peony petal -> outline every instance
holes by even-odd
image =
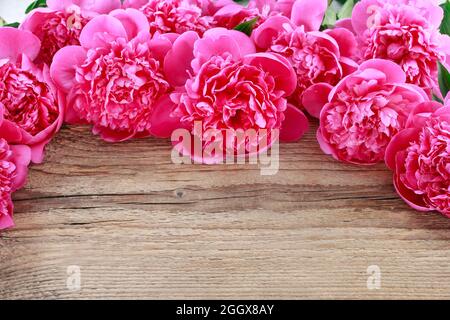
[[[40,49],[41,44],[39,39],[35,35],[28,31],[7,27],[0,27],[0,59],[9,59],[15,62],[19,60],[22,54],[26,55],[30,60],[34,60],[38,56]]]
[[[275,11],[280,12],[281,12],[281,14],[287,17],[290,17],[292,13],[292,8],[296,0],[277,0],[275,4]]]
[[[434,208],[431,208],[427,205],[422,197],[416,194],[402,183],[400,179],[397,175],[394,175],[394,186],[396,190],[396,191],[403,200],[412,208],[418,211],[425,212],[429,212],[434,211]]]
[[[140,32],[144,30],[147,31],[151,28],[150,27],[148,20],[145,15],[141,12],[135,9],[118,9],[111,12],[110,16],[114,17],[120,21],[125,29],[128,35],[128,39],[132,39],[137,37]]]
[[[28,167],[31,161],[31,150],[28,146],[22,145],[11,145],[12,155],[12,161],[16,166],[16,174],[14,178],[13,183],[14,191],[22,188],[26,182],[28,171]]]
[[[195,42],[194,47],[194,54],[195,58],[192,62],[192,66],[194,73],[198,72],[202,65],[207,61],[213,56],[221,56],[226,53],[231,55],[232,59],[236,61],[240,60],[242,57],[241,53],[241,49],[239,45],[233,38],[228,35],[222,35],[219,37],[205,37]]]
[[[13,228],[15,225],[11,215],[0,215],[0,230],[4,230],[6,229]],[[13,205],[11,200],[9,211],[11,212],[12,215],[13,209]]]
[[[155,105],[154,109],[152,113],[151,124],[151,134],[156,137],[161,138],[170,138],[174,130],[184,127],[179,118],[170,115],[176,105],[171,100],[169,95],[166,96],[161,98]]]
[[[16,124],[4,119],[4,105],[0,103],[0,134],[1,138],[5,139],[9,144],[14,143],[18,143],[21,141],[22,137],[21,130],[18,128]]]
[[[375,15],[380,8],[379,0],[365,0],[357,3],[354,8],[352,14],[352,25],[354,30],[357,35],[362,35],[368,28],[374,22],[373,19]]]
[[[93,12],[99,14],[107,14],[112,11],[121,7],[121,0],[47,0],[47,6],[51,9],[57,11],[64,11],[70,8],[74,5],[81,7],[82,11]]]
[[[291,26],[291,28],[295,28],[294,27],[291,22],[287,17],[281,16],[274,16],[269,18],[252,32],[252,38],[257,47],[263,50],[267,50],[271,46],[273,39],[277,37],[280,33],[280,32],[284,30],[285,26]]]
[[[440,103],[433,101],[429,101],[427,102],[419,103],[412,111],[408,119],[406,126],[410,128],[420,128],[424,127],[431,115],[432,115],[437,111],[443,107]]]
[[[372,59],[366,61],[361,64],[359,69],[362,71],[369,69],[373,69],[378,70],[382,72],[386,75],[386,82],[393,83],[406,83],[406,74],[398,64],[389,60],[379,59]]]
[[[322,151],[327,155],[333,155],[334,157],[334,153],[333,150],[326,141],[323,136],[320,128],[319,128],[316,135],[317,140]]]
[[[318,31],[323,21],[326,11],[328,7],[328,0],[297,0],[292,7],[291,20],[295,25],[300,26],[304,26],[306,31]]]
[[[164,64],[164,71],[167,79],[171,85],[176,87],[184,85],[186,81],[189,77],[189,73],[192,73],[191,63],[194,58],[194,45],[199,38],[198,34],[192,31],[188,31],[183,34],[177,38],[174,43],[172,49],[168,53],[165,59]]]
[[[335,25],[335,28],[342,28],[346,29],[354,34],[355,34],[352,23],[352,19],[350,18],[345,18],[347,19],[342,19],[337,21]]]
[[[123,1],[123,7],[126,8],[132,8],[139,9],[144,6],[144,5],[148,3],[148,0],[127,0]]]
[[[309,122],[306,116],[301,110],[290,104],[289,103],[287,109],[285,112],[285,119],[282,124],[282,127],[280,133],[280,141],[285,142],[296,142],[308,131],[309,127]]]
[[[85,48],[94,48],[103,47],[112,41],[118,38],[123,38],[128,40],[127,32],[124,26],[119,19],[113,17],[108,15],[101,15],[94,18],[89,22],[85,26],[80,35],[80,41],[81,45]]]
[[[326,83],[319,83],[321,84],[316,84],[312,86],[305,90],[302,96],[302,103],[303,107],[307,110],[310,115],[316,118],[320,118],[320,114],[322,109],[328,102],[328,98],[333,88],[332,86]]]
[[[86,50],[79,46],[68,46],[58,51],[55,55],[51,66],[50,71],[51,76],[57,87],[67,93],[72,88],[75,83],[75,75],[77,66],[82,65],[86,59]]]
[[[224,36],[229,37],[234,40],[240,49],[241,57],[242,57],[248,54],[256,53],[255,45],[252,40],[252,39],[242,32],[235,30],[228,30],[224,28],[214,28],[206,31],[203,37],[206,38],[218,39]]]
[[[255,54],[248,55],[242,60],[246,63],[257,66],[268,72],[275,78],[275,82],[279,90],[283,90],[285,92],[286,96],[290,96],[295,90],[297,86],[297,78],[296,74],[294,70],[287,59],[278,54],[266,53],[257,53]]]
[[[396,166],[396,161],[397,153],[404,150],[409,147],[411,142],[416,140],[419,136],[421,130],[414,128],[411,128],[403,130],[393,137],[386,150],[385,159],[386,164],[391,170],[395,170]]]
[[[333,29],[329,29],[324,32],[334,38],[338,45],[341,56],[346,57],[354,57],[357,51],[357,47],[358,45],[355,37],[353,33],[346,29],[342,28],[337,28]]]
[[[31,32],[38,36],[41,34],[43,24],[53,15],[55,15],[55,11],[49,8],[37,8],[30,12],[26,17],[24,21],[20,24],[19,29]]]

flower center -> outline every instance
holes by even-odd
[[[88,100],[86,104],[74,105],[80,115],[90,122],[98,126],[107,127],[113,130],[122,130],[126,131],[132,129],[139,133],[150,128],[150,118],[154,104],[158,98],[167,93],[170,87],[168,82],[164,79],[159,61],[155,59],[147,46],[143,44],[126,43],[122,38],[111,44],[110,48],[91,50],[88,54],[88,59],[85,64],[77,69],[77,79],[79,83],[74,89],[76,94],[84,96]]]
[[[79,45],[79,37],[82,29],[87,22],[87,19],[83,18],[79,12],[75,11],[70,11],[66,13],[62,12],[55,12],[52,17],[45,21],[41,28],[37,33],[41,41],[41,50],[37,61],[45,63],[49,65],[51,64],[53,57],[57,51],[64,47],[72,45]]]
[[[52,124],[59,117],[59,110],[56,101],[46,83],[40,81],[32,74],[19,68],[10,62],[7,62],[0,66],[0,101],[5,107],[5,119],[10,120],[32,135],[35,135]]]

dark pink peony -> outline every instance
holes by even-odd
[[[152,124],[151,120],[154,109],[170,92],[170,86],[164,75],[163,68],[163,58],[172,45],[170,39],[157,35],[152,38],[149,32],[149,24],[145,16],[140,12],[134,9],[118,10],[112,11],[109,15],[101,15],[94,18],[85,26],[80,37],[81,46],[71,46],[64,48],[57,53],[51,68],[52,77],[61,89],[67,93],[67,115],[66,120],[70,123],[88,123],[93,125],[93,132],[100,135],[104,140],[112,142],[123,141],[127,139],[150,136]]]
[[[310,0],[296,0],[293,5],[290,18],[282,16],[272,16],[254,31],[253,38],[257,46],[264,51],[277,53],[288,59],[297,74],[297,88],[292,98],[297,106],[304,107],[313,116],[318,117],[322,106],[333,86],[337,84],[342,78],[356,70],[358,66],[354,60],[357,44],[353,33],[343,28],[338,28],[322,32],[318,31],[327,7],[327,0],[315,1],[313,7]],[[308,12],[310,14],[305,17],[304,12]]]
[[[352,17],[353,28],[357,35],[361,45],[361,59],[379,58],[393,61],[401,66],[407,77],[407,82],[420,86],[430,95],[434,93],[439,96],[438,77],[438,60],[448,66],[450,62],[448,58],[450,54],[450,37],[439,34],[439,27],[443,18],[443,12],[437,1],[409,0],[362,0],[355,6]]]
[[[296,83],[294,70],[285,59],[278,55],[267,53],[255,53],[255,47],[251,40],[244,34],[237,31],[217,28],[206,32],[203,38],[199,38],[195,33],[189,32],[179,37],[175,42],[173,48],[166,57],[166,73],[172,75],[169,79],[174,86],[179,86],[176,92],[171,95],[172,100],[175,104],[173,116],[180,118],[182,123],[188,128],[193,129],[195,121],[201,121],[205,131],[209,129],[220,130],[232,129],[237,130],[253,129],[257,131],[261,129],[282,129],[281,138],[285,140],[295,140],[300,138],[307,128],[307,118],[299,111],[290,111],[293,107],[288,105],[286,97],[295,90]],[[296,120],[290,119],[285,122],[286,112]],[[179,67],[175,68],[174,61],[179,61]],[[283,127],[283,124],[290,124],[290,127]]]
[[[61,127],[64,116],[64,100],[54,85],[50,77],[49,68],[45,65],[38,67],[32,62],[37,56],[40,50],[40,42],[32,33],[12,28],[0,28],[0,102],[3,107],[4,126],[8,132],[2,134],[2,136],[7,135],[11,137],[10,141],[16,144],[30,145],[32,152],[32,161],[39,164],[43,159],[43,149]]]
[[[343,79],[333,90],[330,94],[328,103],[323,107],[320,117],[321,122],[317,137],[323,151],[340,161],[355,164],[370,165],[378,163],[384,159],[386,148],[394,136],[399,132],[404,129],[409,115],[417,104],[428,100],[425,92],[416,86],[405,83],[406,76],[399,66],[389,60],[370,60],[363,63],[357,71]]]
[[[40,63],[51,64],[53,57],[58,50],[69,45],[79,45],[79,38],[81,31],[86,24],[93,16],[111,11],[120,8],[121,4],[120,0],[98,0],[94,1],[82,0],[47,0],[48,8],[39,8],[32,11],[20,25],[20,29],[29,31],[36,35],[41,41],[42,46],[38,57],[35,62]]]
[[[409,118],[405,129],[399,132],[390,143],[386,153],[386,163],[394,173],[394,184],[401,197],[413,208],[420,211],[438,211],[450,218],[450,106],[445,107],[435,102],[425,102],[417,106]]]
[[[25,183],[28,169],[27,169],[31,159],[31,151],[28,146],[20,145],[9,145],[6,139],[15,138],[11,136],[9,129],[9,124],[4,122],[4,106],[0,103],[0,230],[14,226],[13,219],[13,204],[11,198],[12,193],[21,188]]]

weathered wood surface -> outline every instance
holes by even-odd
[[[32,167],[27,187],[15,195],[17,229],[0,234],[0,298],[62,299],[67,298],[154,298],[286,298],[450,298],[450,221],[437,214],[425,215],[410,210],[396,195],[391,184],[391,174],[381,165],[371,168],[359,168],[340,164],[322,154],[315,140],[313,131],[299,143],[281,146],[281,171],[275,176],[262,177],[257,166],[219,166],[175,165],[171,163],[169,142],[162,140],[149,139],[113,145],[102,142],[85,127],[73,127],[64,129],[49,146],[45,164]],[[71,291],[66,285],[68,266],[79,266],[81,270],[81,291]],[[381,289],[368,291],[366,270],[371,264],[381,268]]]

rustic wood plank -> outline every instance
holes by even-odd
[[[450,221],[437,214],[423,214],[412,211],[397,197],[391,184],[391,174],[381,165],[371,168],[361,168],[339,164],[323,154],[315,141],[313,129],[301,142],[281,146],[281,169],[277,175],[262,177],[257,166],[177,166],[170,162],[170,144],[165,140],[148,139],[118,144],[107,144],[92,136],[86,127],[66,127],[48,147],[46,163],[32,168],[27,187],[15,195],[17,229],[0,234],[0,298],[71,298],[333,298],[450,298]],[[81,267],[82,286],[80,291],[71,291],[66,287],[67,267],[73,265]],[[382,273],[381,290],[368,290],[366,269],[369,265],[378,265]]]

